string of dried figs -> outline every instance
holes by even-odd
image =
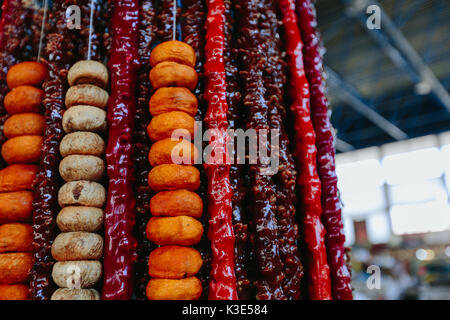
[[[104,214],[103,209],[106,199],[106,190],[100,182],[104,176],[105,170],[104,156],[105,150],[105,143],[100,134],[106,130],[106,108],[109,96],[105,89],[108,84],[108,72],[105,66],[98,61],[83,60],[73,64],[68,73],[68,82],[70,86],[65,97],[65,104],[67,109],[64,113],[62,121],[63,128],[66,134],[63,138],[60,145],[60,153],[63,158],[60,163],[59,168],[60,175],[66,183],[60,188],[58,195],[58,202],[62,208],[57,217],[56,221],[61,232],[56,238],[52,246],[52,255],[56,262],[53,268],[52,275],[54,281],[60,288],[52,295],[52,300],[70,299],[75,300],[100,300],[100,294],[93,287],[100,281],[103,271],[101,260],[103,252],[103,239],[98,233],[103,226]]]

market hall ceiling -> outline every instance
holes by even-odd
[[[329,95],[333,110],[332,119],[337,132],[338,141],[337,146],[340,152],[446,131],[450,129],[450,98],[448,94],[450,81],[450,0],[388,0],[376,1],[356,0],[318,0],[316,5],[319,24],[326,49],[325,62],[328,73]],[[366,25],[367,18],[371,15],[365,12],[368,5],[378,5],[381,11],[381,28],[369,30]]]

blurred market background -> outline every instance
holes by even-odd
[[[344,208],[343,213],[348,247],[352,247],[353,281],[356,299],[450,299],[450,37],[450,0],[317,0],[316,5],[319,25],[327,51],[325,57],[329,91],[332,108],[332,121],[337,131],[337,170],[341,195]],[[371,274],[366,272],[369,265],[378,265],[381,269],[381,288],[370,290],[366,283]],[[381,17],[380,29],[368,29],[367,20],[375,11],[365,12],[370,5],[378,6]]]

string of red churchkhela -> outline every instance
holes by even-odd
[[[311,115],[316,135],[317,155],[317,166],[322,185],[323,220],[326,231],[325,240],[331,272],[333,298],[340,300],[349,300],[353,299],[351,284],[351,274],[346,264],[344,244],[345,240],[341,212],[341,205],[338,193],[334,153],[334,140],[331,123],[328,114],[328,101],[325,94],[325,82],[322,75],[323,68],[320,41],[320,35],[317,29],[317,24],[314,6],[311,0],[297,1],[297,10],[300,30],[304,44],[303,51],[306,76],[310,85],[311,97]]]
[[[286,127],[286,107],[284,101],[284,89],[286,85],[286,63],[282,57],[282,45],[279,33],[279,21],[276,14],[276,5],[274,0],[260,0],[261,10],[260,34],[266,46],[266,67],[264,73],[264,84],[267,89],[266,98],[269,108],[269,126],[278,131],[279,141],[278,153],[279,157],[279,169],[272,179],[276,181],[277,205],[276,215],[278,224],[278,234],[280,246],[280,256],[283,262],[285,278],[283,282],[283,289],[288,299],[297,300],[301,298],[301,282],[304,275],[303,268],[300,258],[298,242],[299,238],[299,232],[298,225],[295,219],[296,213],[296,180],[297,174],[293,157],[290,148],[289,138]]]
[[[146,300],[146,287],[150,278],[148,272],[148,258],[155,245],[147,239],[146,232],[146,227],[147,223],[150,218],[149,204],[153,193],[148,184],[148,174],[151,168],[148,160],[148,156],[151,145],[150,139],[147,134],[147,126],[150,121],[149,104],[149,100],[153,92],[148,75],[150,71],[150,64],[149,60],[152,48],[157,39],[156,36],[156,13],[152,0],[140,0],[139,43],[139,48],[140,66],[138,73],[138,84],[134,136],[135,145],[134,152],[134,161],[136,176],[135,190],[136,200],[136,219],[135,232],[138,243],[137,250],[137,259],[135,265],[135,293],[138,300]]]
[[[280,240],[278,236],[278,226],[276,218],[276,201],[275,184],[271,176],[267,174],[269,170],[269,164],[258,159],[258,163],[249,165],[249,183],[250,189],[248,200],[252,218],[249,223],[252,231],[252,248],[255,265],[255,278],[256,298],[260,300],[286,300],[286,296],[283,290],[283,282],[285,278],[283,262],[280,257]],[[264,83],[264,71],[266,64],[266,59],[263,52],[264,46],[259,27],[260,19],[259,4],[257,0],[241,0],[234,2],[235,15],[238,21],[238,34],[237,45],[240,49],[239,54],[240,75],[244,93],[243,106],[246,112],[246,129],[252,129],[259,133],[263,130],[269,130],[269,107],[265,98],[266,90]],[[269,141],[260,142],[260,150],[267,150],[267,155],[270,151],[271,145]]]
[[[104,283],[102,293],[102,300],[128,300],[132,298],[133,290],[133,269],[136,256],[135,250],[137,243],[133,233],[133,229],[135,222],[135,203],[133,185],[135,180],[133,166],[133,146],[132,141],[136,101],[134,93],[136,88],[137,72],[139,65],[138,45],[139,31],[139,0],[120,0],[115,2],[111,31],[113,36],[108,65],[111,77],[111,95],[108,102],[107,122],[109,126],[108,144],[106,150],[107,171],[109,180],[107,202],[105,214]]]
[[[208,12],[206,30],[205,60],[204,71],[206,82],[206,89],[203,96],[209,105],[204,120],[209,130],[214,130],[214,140],[209,143],[210,150],[214,150],[214,154],[204,165],[208,179],[209,200],[208,207],[210,215],[208,237],[211,242],[212,256],[209,291],[209,300],[237,300],[236,279],[234,271],[234,236],[232,222],[232,194],[229,175],[230,165],[224,162],[226,157],[228,139],[227,135],[228,123],[227,117],[228,107],[226,97],[226,78],[224,60],[225,36],[224,37],[225,7],[222,0],[207,0]]]
[[[285,44],[289,60],[290,80],[289,92],[291,99],[291,104],[290,108],[294,117],[294,131],[296,144],[295,149],[295,155],[299,173],[297,182],[303,207],[302,223],[304,239],[306,245],[308,286],[309,298],[315,300],[331,299],[331,283],[324,240],[325,230],[321,221],[322,210],[321,203],[321,185],[316,166],[316,155],[315,134],[310,116],[309,87],[304,70],[302,52],[302,43],[295,13],[295,0],[280,0],[279,5],[282,15],[282,19],[285,30]]]
[[[247,269],[251,261],[249,246],[250,235],[249,233],[247,211],[245,205],[245,198],[248,191],[244,178],[245,171],[243,165],[233,162],[230,167],[230,181],[232,192],[233,229],[235,237],[235,271],[237,291],[239,300],[249,300],[251,294],[253,283],[250,281]],[[227,86],[228,119],[229,129],[235,130],[242,129],[243,121],[243,112],[240,110],[242,99],[241,89],[239,83],[239,71],[237,65],[238,50],[235,45],[235,35],[233,29],[235,18],[232,14],[231,9],[231,0],[224,0],[225,10],[225,21],[224,25],[225,43],[225,49],[224,58]]]

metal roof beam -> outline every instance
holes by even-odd
[[[450,112],[450,96],[448,92],[432,71],[402,33],[376,0],[344,0],[348,7],[347,14],[356,18],[360,22],[362,26],[383,50],[388,57],[392,60],[395,65],[404,70],[410,75],[414,82],[426,84],[442,105]],[[376,5],[380,8],[381,18],[381,29],[377,29],[369,30],[366,26],[366,20],[365,9],[370,5]]]
[[[335,145],[337,150],[341,152],[348,152],[354,150],[355,150],[354,146],[338,138],[335,138]]]
[[[396,140],[403,140],[408,138],[408,135],[396,126],[367,105],[360,97],[356,89],[339,76],[337,73],[327,66],[325,68],[330,84],[336,87],[336,93],[341,96],[341,98],[349,104],[352,108],[365,117],[386,133]]]

